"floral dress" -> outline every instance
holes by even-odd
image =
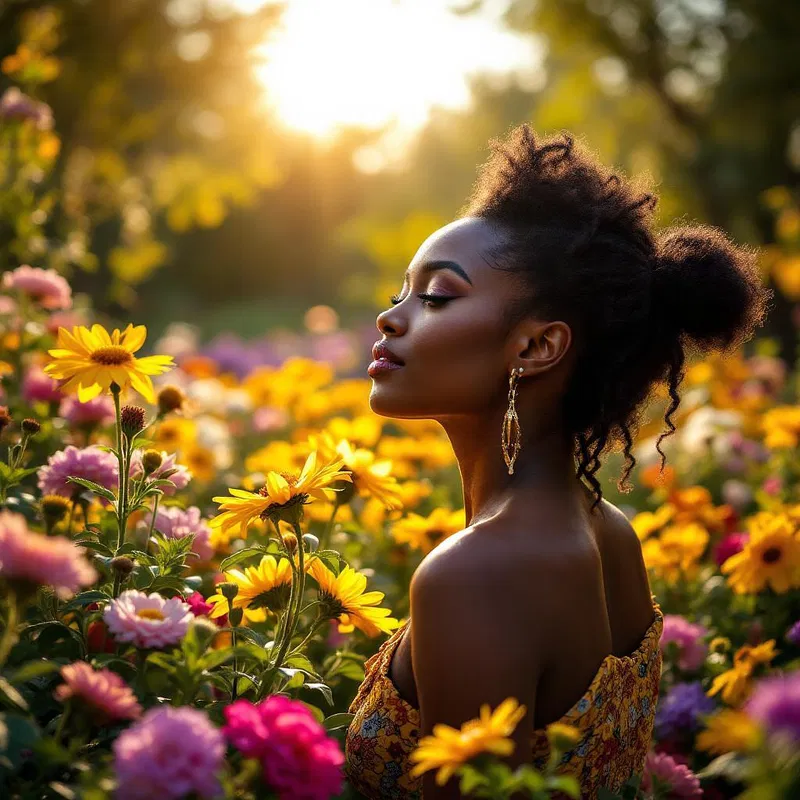
[[[659,643],[663,627],[663,613],[654,600],[655,617],[636,651],[625,657],[609,655],[603,661],[585,693],[558,722],[579,728],[581,738],[573,749],[564,754],[558,771],[576,775],[581,785],[581,797],[585,800],[595,798],[601,786],[617,792],[631,776],[642,772],[651,741],[662,663]],[[420,712],[399,696],[388,675],[389,665],[405,626],[395,632],[365,664],[366,676],[349,710],[355,715],[348,729],[346,740],[347,774],[352,785],[366,798],[396,798],[400,800],[420,800],[422,779],[410,776],[409,754],[417,747],[420,730]],[[545,730],[535,730],[533,736],[532,764],[543,769],[550,751]]]

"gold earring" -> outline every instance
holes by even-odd
[[[502,431],[502,447],[505,462],[508,468],[508,474],[512,475],[514,471],[514,464],[521,447],[521,429],[515,405],[517,388],[519,377],[524,371],[520,366],[517,370],[512,369],[509,379],[509,404],[504,417]]]

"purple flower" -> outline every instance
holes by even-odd
[[[0,98],[0,119],[24,121],[31,120],[38,130],[50,130],[53,125],[52,111],[48,105],[37,101],[22,92],[16,87],[10,87]]]
[[[57,452],[50,457],[47,464],[38,470],[38,485],[43,494],[55,494],[70,497],[82,491],[80,486],[67,480],[69,476],[85,478],[111,490],[117,489],[119,478],[118,463],[115,455],[96,446],[91,446],[81,449],[71,445],[64,450]]]
[[[86,402],[80,402],[76,396],[68,396],[63,399],[59,408],[59,415],[73,425],[102,425],[114,421],[115,417],[114,403],[110,396],[102,394]]]
[[[799,620],[793,624],[787,632],[785,637],[787,641],[797,646],[800,646],[800,620]]]
[[[685,683],[679,683],[673,686],[666,695],[659,703],[655,723],[658,738],[668,738],[684,732],[695,730],[698,726],[700,716],[711,713],[715,707],[715,702],[707,696],[700,681]]]
[[[199,508],[193,506],[185,510],[172,506],[158,509],[155,521],[155,528],[168,538],[179,539],[190,535],[194,535],[192,550],[201,560],[207,560],[213,555],[214,550],[210,543],[211,528],[201,517]],[[145,517],[148,527],[152,519],[152,512]]]
[[[707,654],[707,646],[702,640],[708,633],[707,629],[701,625],[691,623],[679,615],[665,614],[662,636],[660,643],[661,650],[665,651],[670,643],[675,643],[678,647],[678,666],[685,671],[695,671],[703,664]]]
[[[786,738],[800,745],[800,671],[787,674],[768,677],[757,683],[752,695],[745,707],[747,714],[762,725],[770,735]]]
[[[172,483],[174,488],[167,486],[161,488],[165,495],[171,496],[186,487],[191,479],[192,473],[184,466],[176,464],[176,454],[168,454],[162,450],[162,464],[147,477],[151,479],[165,479]],[[140,479],[144,473],[142,462],[142,451],[138,449],[133,452],[131,457],[130,478]]]
[[[140,721],[124,731],[113,744],[115,770],[118,777],[117,800],[176,800],[194,792],[202,798],[214,798],[222,793],[218,775],[222,767],[225,745],[221,731],[215,728],[203,712],[190,707],[160,706],[146,712]]]

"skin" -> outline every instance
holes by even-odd
[[[410,582],[411,620],[393,659],[389,674],[401,696],[420,709],[424,736],[439,722],[456,727],[477,716],[483,702],[495,706],[512,695],[527,707],[527,715],[517,727],[511,765],[526,762],[531,751],[531,732],[559,719],[584,693],[606,655],[627,655],[637,648],[653,619],[651,594],[638,540],[623,514],[605,501],[592,512],[592,494],[576,477],[570,437],[564,433],[561,403],[573,365],[576,344],[568,323],[531,316],[510,327],[506,310],[523,289],[516,275],[493,268],[488,252],[506,233],[480,217],[456,219],[430,236],[416,252],[395,305],[376,318],[382,340],[406,366],[374,378],[369,404],[378,415],[395,418],[431,418],[441,423],[454,449],[461,475],[467,528],[444,541],[424,559]],[[501,450],[501,426],[508,403],[508,376],[523,366],[516,403],[522,431],[522,447],[510,477]],[[422,780],[426,800],[459,797],[456,779],[439,788],[431,771]],[[452,267],[426,268],[426,263],[452,261],[467,275]],[[453,298],[445,302],[419,299],[420,292]]]

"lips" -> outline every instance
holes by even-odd
[[[400,366],[404,366],[404,361],[397,356],[382,342],[376,342],[372,350],[373,358],[377,361],[383,361]]]

